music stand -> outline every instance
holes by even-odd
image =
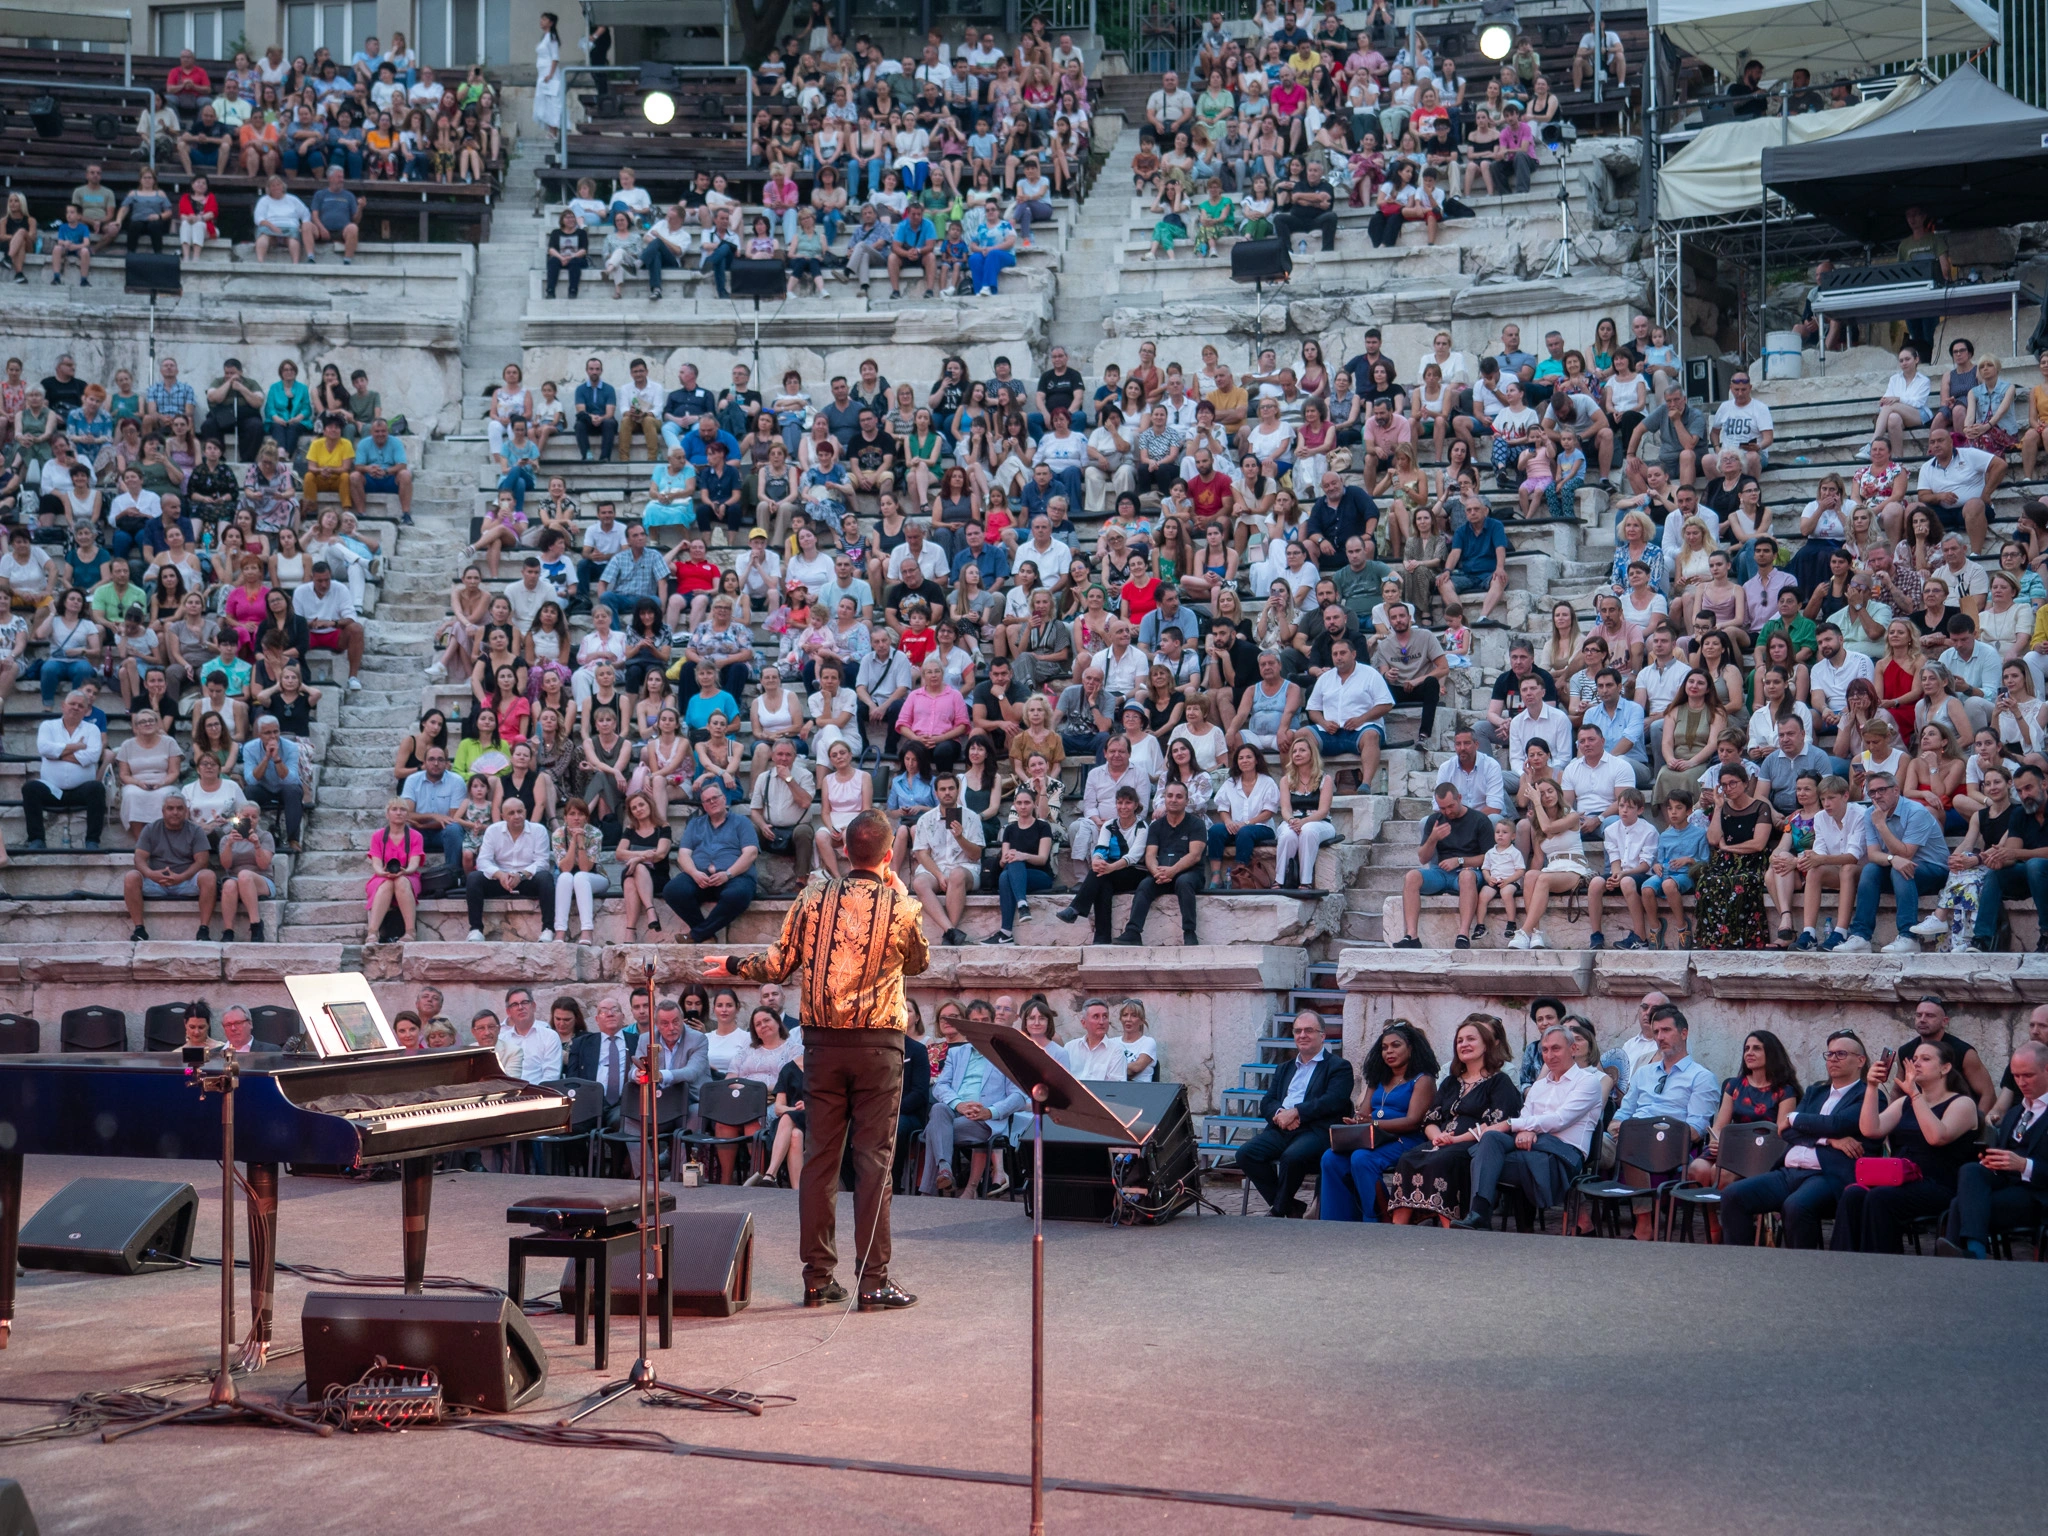
[[[744,1394],[725,1394],[680,1386],[661,1380],[649,1360],[649,1319],[654,1306],[649,1283],[661,1279],[659,1133],[657,1129],[655,1047],[658,1037],[653,1022],[657,1016],[654,965],[649,962],[642,973],[648,1002],[649,1031],[642,1041],[643,1052],[638,1062],[640,1100],[640,1169],[638,1225],[638,1348],[628,1376],[599,1389],[586,1404],[556,1423],[564,1429],[631,1393],[668,1395],[719,1408],[739,1409],[760,1417],[764,1407]],[[661,1319],[662,1347],[667,1347],[669,1318]],[[599,1284],[610,1285],[608,1266],[600,1266]]]
[[[233,1047],[223,1047],[221,1068],[210,1073],[203,1068],[205,1047],[186,1047],[187,1079],[201,1094],[218,1093],[221,1097],[222,1160],[221,1309],[219,1333],[219,1362],[205,1401],[178,1406],[146,1419],[103,1432],[103,1443],[110,1443],[134,1432],[176,1421],[216,1424],[250,1424],[297,1429],[330,1438],[333,1426],[241,1398],[230,1366],[234,1327],[234,1101],[241,1068]]]
[[[1044,1123],[1047,1114],[1066,1128],[1097,1134],[1124,1145],[1142,1147],[1152,1132],[1134,1133],[1132,1127],[1143,1111],[1133,1105],[1125,1118],[1072,1075],[1063,1063],[1017,1029],[971,1018],[957,1022],[958,1031],[1031,1098],[1034,1116],[1032,1194],[1032,1339],[1031,1536],[1043,1536],[1043,1377],[1044,1331],[1043,1167]]]

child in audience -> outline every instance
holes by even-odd
[[[75,259],[79,267],[81,288],[89,285],[92,245],[91,228],[83,222],[78,204],[66,204],[64,218],[52,225],[48,233],[51,239],[50,254],[51,284],[61,285],[66,259]]]
[[[1474,666],[1472,630],[1464,623],[1463,604],[1453,601],[1444,605],[1445,628],[1441,637],[1441,646],[1447,657],[1449,665],[1454,669],[1469,669]]]
[[[1679,786],[1665,800],[1665,830],[1658,835],[1655,850],[1643,887],[1642,906],[1645,921],[1654,914],[1657,895],[1660,891],[1670,912],[1670,923],[1678,928],[1680,948],[1687,947],[1689,936],[1684,916],[1683,899],[1694,891],[1698,870],[1703,868],[1709,854],[1705,824],[1692,821],[1696,797],[1690,786]],[[1654,947],[1663,948],[1667,924],[1659,922]]]
[[[1515,842],[1515,825],[1503,815],[1494,822],[1494,847],[1483,858],[1474,936],[1483,933],[1485,916],[1491,899],[1497,894],[1503,907],[1506,928],[1512,930],[1516,925],[1516,898],[1527,863]]]
[[[1651,871],[1660,834],[1643,817],[1645,802],[1641,791],[1626,787],[1616,790],[1613,803],[1619,819],[1607,826],[1603,834],[1608,864],[1604,874],[1595,876],[1588,885],[1587,902],[1591,932],[1588,946],[1597,949],[1604,946],[1603,917],[1605,898],[1610,887],[1618,887],[1626,912],[1628,931],[1615,947],[1628,950],[1648,947],[1642,936],[1655,905],[1646,911],[1638,888]]]

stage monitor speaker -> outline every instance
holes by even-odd
[[[1152,1135],[1123,1179],[1127,1189],[1147,1191],[1147,1206],[1157,1206],[1159,1220],[1168,1218],[1188,1202],[1168,1194],[1184,1184],[1191,1196],[1198,1162],[1196,1140],[1183,1083],[1091,1082],[1088,1087],[1110,1105],[1140,1109],[1133,1133]],[[1069,1130],[1050,1121],[1046,1122],[1044,1215],[1049,1219],[1104,1221],[1116,1208],[1116,1187],[1109,1141],[1091,1133]]]
[[[1281,235],[1257,240],[1239,240],[1231,246],[1231,277],[1234,282],[1251,283],[1282,280],[1291,276],[1292,258],[1287,239]]]
[[[20,1484],[11,1479],[0,1479],[0,1536],[39,1536],[39,1528]]]
[[[547,1357],[539,1339],[518,1306],[499,1291],[410,1294],[363,1292],[307,1294],[301,1316],[307,1400],[318,1403],[332,1386],[353,1384],[382,1357],[393,1366],[433,1369],[441,1379],[445,1403],[495,1412],[516,1410],[542,1393],[548,1374]]]
[[[1710,407],[1727,395],[1727,379],[1731,376],[1728,366],[1723,359],[1713,356],[1688,357],[1685,361],[1685,393],[1689,399],[1701,402]]]
[[[787,293],[787,273],[784,263],[779,260],[740,259],[733,260],[728,275],[730,291],[735,298],[757,299],[784,298]]]
[[[707,1211],[665,1215],[664,1224],[672,1227],[672,1312],[678,1316],[729,1317],[750,1305],[754,1232],[751,1212]],[[611,1264],[612,1313],[619,1316],[638,1316],[638,1244]],[[574,1283],[574,1264],[566,1262],[560,1289],[566,1298]]]
[[[198,1201],[192,1184],[108,1178],[80,1178],[63,1187],[19,1228],[20,1262],[31,1268],[131,1275],[154,1269],[180,1267],[190,1256]]]
[[[32,98],[28,107],[29,118],[38,136],[45,139],[56,139],[62,137],[65,125],[65,118],[60,104],[53,95],[45,93]]]
[[[177,295],[182,293],[181,257],[176,253],[158,254],[137,251],[128,252],[125,262],[125,290],[130,293],[149,293]]]

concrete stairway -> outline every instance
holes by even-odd
[[[1068,234],[1050,340],[1078,357],[1087,357],[1101,338],[1101,320],[1114,305],[1118,284],[1118,260],[1134,190],[1130,164],[1138,146],[1137,128],[1126,125],[1115,141]]]

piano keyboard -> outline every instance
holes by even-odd
[[[373,1133],[396,1129],[451,1124],[485,1116],[497,1108],[531,1103],[530,1095],[519,1092],[499,1092],[470,1097],[388,1108],[369,1109],[344,1116],[361,1130]]]

